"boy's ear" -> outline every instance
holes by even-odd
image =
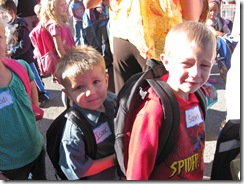
[[[169,71],[168,69],[169,69],[168,65],[168,61],[167,57],[163,52],[160,56],[160,58],[166,70]]]
[[[69,99],[72,100],[70,95],[69,94],[68,90],[64,88],[63,87],[62,92],[64,92]]]
[[[106,75],[105,78],[107,87],[108,89],[109,79],[109,74],[108,73],[104,74]]]

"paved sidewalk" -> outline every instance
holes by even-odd
[[[226,112],[225,99],[224,95],[225,91],[225,84],[221,78],[220,79],[219,72],[216,64],[212,70],[211,77],[218,81],[214,84],[218,92],[218,98],[219,98],[218,102],[211,107],[208,111],[206,122],[206,144],[204,157],[205,163],[204,180],[209,180],[211,173],[212,161],[214,156],[215,148],[217,137],[220,131],[219,127],[221,123],[225,118]],[[46,130],[50,125],[54,118],[56,118],[64,109],[61,99],[61,88],[60,84],[52,83],[51,77],[44,79],[45,87],[49,91],[50,95],[50,99],[47,103],[45,107],[43,108],[45,112],[44,119],[38,122],[38,125],[45,139]],[[47,180],[57,180],[54,176],[54,170],[47,155],[46,156],[46,162]],[[46,139],[43,140],[46,142]]]

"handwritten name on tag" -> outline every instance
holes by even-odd
[[[186,124],[187,128],[194,127],[192,126],[199,125],[201,123],[203,123],[203,119],[199,108],[197,105],[196,107],[194,107],[185,111],[186,119]]]
[[[0,93],[0,109],[2,109],[14,103],[13,100],[12,96],[9,90],[7,90]]]
[[[108,122],[102,124],[101,125],[93,130],[96,140],[97,145],[98,144],[102,142],[103,141],[112,134],[112,133],[108,124]]]

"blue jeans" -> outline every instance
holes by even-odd
[[[32,162],[20,168],[15,169],[11,170],[4,170],[3,169],[2,174],[10,180],[26,180],[30,179],[37,180],[47,180],[46,176],[45,161],[45,151],[44,147],[43,147],[38,157]],[[29,178],[30,174],[32,175],[32,178]]]
[[[81,38],[81,34],[82,35],[83,43],[86,44],[87,44],[86,38],[85,35],[82,24],[82,21],[77,21],[73,19],[74,31],[74,35],[75,45],[78,46],[76,45],[81,45],[81,40],[80,42]]]

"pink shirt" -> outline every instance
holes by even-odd
[[[75,45],[74,39],[73,39],[71,31],[69,27],[67,26],[58,26],[54,23],[51,23],[49,27],[49,31],[52,36],[57,36],[57,35],[61,37],[63,45],[63,46],[65,50],[66,51],[71,48],[71,47]]]

